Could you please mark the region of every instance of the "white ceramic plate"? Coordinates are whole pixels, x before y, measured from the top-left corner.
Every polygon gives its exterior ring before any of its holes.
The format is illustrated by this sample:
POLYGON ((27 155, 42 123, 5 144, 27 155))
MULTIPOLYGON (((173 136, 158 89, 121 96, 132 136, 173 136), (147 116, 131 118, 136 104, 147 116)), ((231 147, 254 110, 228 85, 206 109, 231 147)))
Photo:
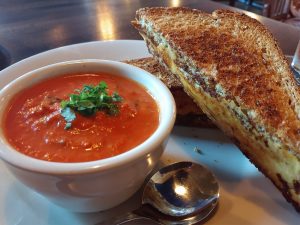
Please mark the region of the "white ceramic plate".
MULTIPOLYGON (((221 195, 219 207, 215 215, 205 224, 212 225, 222 224, 239 225, 267 225, 298 224, 300 218, 291 205, 286 202, 279 192, 240 152, 221 132, 215 129, 201 129, 181 127, 175 127, 167 144, 165 152, 162 158, 162 165, 177 161, 188 160, 204 164, 216 174, 221 186, 221 195)), ((45 199, 22 185, 11 176, 1 161, 0 164, 0 225, 64 225, 68 224, 77 225, 92 225, 111 215, 118 215, 138 206, 140 193, 118 207, 105 212, 89 214, 81 214, 69 212, 54 205, 45 199)), ((131 41, 92 42, 68 46, 45 52, 23 60, 11 66, 0 72, 0 88, 10 81, 30 70, 49 64, 62 61, 85 58, 123 60, 149 56, 147 49, 143 41, 131 41)))

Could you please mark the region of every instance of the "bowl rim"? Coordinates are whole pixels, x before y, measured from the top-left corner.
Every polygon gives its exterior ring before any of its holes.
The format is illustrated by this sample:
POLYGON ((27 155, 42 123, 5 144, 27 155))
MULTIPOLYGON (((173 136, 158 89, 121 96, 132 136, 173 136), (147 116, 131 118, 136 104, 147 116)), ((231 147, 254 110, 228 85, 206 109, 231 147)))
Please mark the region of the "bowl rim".
MULTIPOLYGON (((3 115, 7 105, 5 104, 0 111, 0 158, 7 163, 15 167, 25 170, 32 171, 37 173, 56 174, 65 174, 69 175, 74 174, 92 173, 100 171, 107 171, 108 169, 120 167, 146 156, 151 152, 158 148, 171 131, 175 122, 176 112, 176 108, 174 99, 171 93, 164 83, 155 76, 140 68, 119 61, 95 59, 83 59, 79 60, 73 60, 61 62, 44 66, 26 73, 14 80, 8 83, 0 92, 0 102, 3 106, 3 101, 9 101, 19 91, 11 91, 15 85, 23 84, 22 90, 31 86, 27 83, 23 83, 31 79, 36 80, 40 75, 50 70, 60 70, 60 68, 84 65, 85 64, 99 66, 100 71, 102 66, 106 66, 125 71, 118 75, 127 77, 134 80, 145 87, 155 99, 159 109, 159 125, 152 135, 139 145, 127 151, 116 156, 98 160, 85 162, 51 162, 31 157, 24 154, 16 150, 9 144, 4 135, 2 127, 3 115), (134 74, 141 73, 138 77, 133 77, 128 74, 130 71, 134 74), (154 86, 160 91, 151 90, 149 82, 154 86), (147 81, 147 83, 143 83, 139 80, 139 76, 143 76, 143 80, 147 81)), ((57 72, 58 76, 66 74, 57 72)), ((40 80, 47 79, 47 78, 40 78, 40 80)))

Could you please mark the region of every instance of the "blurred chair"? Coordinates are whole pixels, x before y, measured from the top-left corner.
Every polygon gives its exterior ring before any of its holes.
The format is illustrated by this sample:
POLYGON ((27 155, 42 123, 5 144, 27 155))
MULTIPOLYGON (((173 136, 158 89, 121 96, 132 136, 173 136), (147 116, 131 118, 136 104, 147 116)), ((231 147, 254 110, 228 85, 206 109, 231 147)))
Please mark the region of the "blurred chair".
POLYGON ((290 17, 290 8, 291 0, 264 0, 263 11, 263 15, 270 18, 278 20, 284 21, 290 17))
POLYGON ((227 3, 231 6, 234 6, 235 4, 235 0, 226 0, 228 1, 222 0, 212 0, 214 1, 218 1, 216 2, 220 1, 225 2, 229 2, 227 3))
POLYGON ((230 6, 234 6, 235 4, 235 0, 229 0, 229 4, 230 6))
POLYGON ((300 0, 264 0, 264 4, 263 15, 273 19, 279 20, 283 22, 300 28, 300 0))
POLYGON ((297 17, 300 18, 300 0, 291 0, 290 9, 291 14, 293 17, 297 17))
POLYGON ((300 0, 291 0, 290 8, 291 18, 285 20, 284 22, 291 25, 296 26, 299 28, 300 28, 300 0))

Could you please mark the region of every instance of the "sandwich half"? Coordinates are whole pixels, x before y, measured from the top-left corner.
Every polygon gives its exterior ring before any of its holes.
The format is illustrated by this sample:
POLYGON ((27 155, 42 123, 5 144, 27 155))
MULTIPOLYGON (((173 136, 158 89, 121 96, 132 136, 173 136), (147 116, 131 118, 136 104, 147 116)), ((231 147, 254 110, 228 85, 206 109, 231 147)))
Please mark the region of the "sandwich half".
POLYGON ((210 14, 197 10, 185 8, 144 8, 137 11, 136 18, 133 24, 147 42, 148 48, 160 63, 178 77, 188 95, 190 95, 207 116, 237 144, 241 150, 261 172, 265 174, 277 187, 288 201, 300 212, 300 93, 285 57, 270 32, 259 22, 245 15, 225 10, 217 10, 210 14))
POLYGON ((215 127, 214 125, 196 104, 191 97, 184 92, 183 87, 178 78, 168 70, 167 70, 158 63, 157 63, 153 57, 146 57, 148 58, 143 58, 124 61, 124 62, 138 67, 145 70, 159 78, 170 90, 175 100, 177 110, 176 121, 176 125, 199 127, 207 127, 205 128, 215 127))

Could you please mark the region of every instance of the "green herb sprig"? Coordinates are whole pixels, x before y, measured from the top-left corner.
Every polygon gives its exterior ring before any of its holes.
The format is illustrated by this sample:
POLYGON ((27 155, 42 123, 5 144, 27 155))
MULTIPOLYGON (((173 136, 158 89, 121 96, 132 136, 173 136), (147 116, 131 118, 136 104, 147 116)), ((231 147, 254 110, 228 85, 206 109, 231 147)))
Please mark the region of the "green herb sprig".
POLYGON ((69 101, 61 101, 61 114, 64 118, 66 122, 65 130, 71 128, 72 122, 76 117, 75 111, 85 116, 90 116, 94 115, 98 111, 103 111, 110 115, 117 115, 119 112, 118 104, 115 103, 122 101, 122 97, 116 92, 111 95, 108 94, 107 89, 107 85, 105 82, 101 82, 96 86, 88 85, 84 85, 83 90, 77 89, 75 91, 76 93, 70 95, 69 101))

